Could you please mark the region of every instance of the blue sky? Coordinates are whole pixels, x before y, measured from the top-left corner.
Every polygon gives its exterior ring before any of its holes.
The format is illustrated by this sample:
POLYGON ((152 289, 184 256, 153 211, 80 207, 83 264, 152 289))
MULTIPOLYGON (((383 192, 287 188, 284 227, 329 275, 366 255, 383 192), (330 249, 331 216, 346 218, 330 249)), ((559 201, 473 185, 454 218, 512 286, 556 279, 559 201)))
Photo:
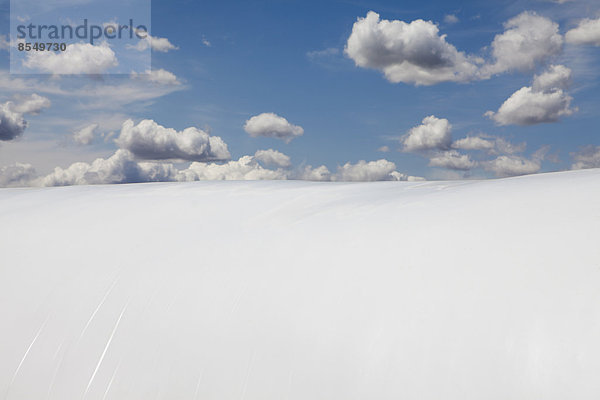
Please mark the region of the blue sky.
MULTIPOLYGON (((395 164, 395 170, 403 174, 431 179, 485 178, 521 174, 500 172, 488 162, 502 156, 537 163, 539 168, 525 169, 531 173, 570 169, 575 162, 572 154, 600 144, 596 128, 598 117, 598 67, 600 52, 594 37, 576 42, 564 39, 566 32, 579 26, 584 18, 600 18, 600 3, 578 0, 561 3, 540 0, 504 1, 318 1, 225 1, 213 2, 153 0, 152 5, 152 37, 167 39, 176 49, 152 52, 152 69, 168 71, 176 77, 178 84, 167 87, 141 87, 139 76, 40 75, 16 76, 8 75, 8 52, 2 51, 4 75, 0 101, 17 104, 20 98, 36 93, 50 100, 51 105, 26 116, 27 128, 16 139, 0 142, 0 167, 20 163, 30 164, 40 176, 51 172, 55 165, 65 169, 77 161, 91 163, 95 158, 109 158, 120 145, 114 143, 125 120, 153 120, 157 125, 179 131, 194 126, 226 142, 232 161, 261 149, 272 149, 290 156, 294 168, 325 165, 333 175, 340 165, 384 159, 395 164), (432 21, 447 44, 468 57, 481 58, 482 65, 494 63, 492 42, 507 30, 505 23, 525 12, 556 24, 562 43, 559 48, 537 58, 531 68, 506 68, 499 73, 425 85, 409 81, 392 82, 384 76, 382 68, 361 67, 345 49, 358 18, 365 18, 370 10, 379 14, 380 21, 432 21), (489 110, 497 113, 502 104, 521 88, 532 86, 533 79, 559 64, 570 71, 569 87, 547 89, 571 100, 560 117, 544 117, 539 123, 501 123, 484 115, 489 110), (462 149, 448 144, 408 151, 404 139, 430 115, 449 122, 453 141, 472 136, 527 145, 522 151, 504 154, 462 149), (282 140, 263 130, 254 137, 243 128, 250 117, 272 112, 303 129, 304 134, 291 140, 282 140), (467 156, 474 166, 468 168, 431 167, 431 159, 453 151, 454 157, 467 156), (99 136, 86 146, 72 142, 73 133, 91 124, 99 124, 94 134, 99 136), (112 89, 134 84, 138 86, 122 94, 112 89)), ((147 160, 173 163, 178 168, 185 168, 192 161, 209 162, 193 159, 147 160)), ((2 33, 8 34, 8 18, 4 1, 2 33)), ((362 43, 359 51, 372 52, 362 43)), ((427 52, 427 42, 417 49, 427 52)), ((596 166, 594 159, 585 166, 596 166)))

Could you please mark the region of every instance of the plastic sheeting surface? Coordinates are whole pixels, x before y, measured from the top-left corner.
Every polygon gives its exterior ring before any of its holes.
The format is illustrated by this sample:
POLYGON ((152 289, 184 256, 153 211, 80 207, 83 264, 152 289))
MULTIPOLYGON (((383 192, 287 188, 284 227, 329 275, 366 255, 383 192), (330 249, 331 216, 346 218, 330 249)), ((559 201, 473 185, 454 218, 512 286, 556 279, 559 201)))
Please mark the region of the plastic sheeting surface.
POLYGON ((599 399, 600 391, 600 170, 591 170, 490 181, 404 183, 212 182, 0 190, 0 399, 243 399, 247 400, 456 399, 599 399))

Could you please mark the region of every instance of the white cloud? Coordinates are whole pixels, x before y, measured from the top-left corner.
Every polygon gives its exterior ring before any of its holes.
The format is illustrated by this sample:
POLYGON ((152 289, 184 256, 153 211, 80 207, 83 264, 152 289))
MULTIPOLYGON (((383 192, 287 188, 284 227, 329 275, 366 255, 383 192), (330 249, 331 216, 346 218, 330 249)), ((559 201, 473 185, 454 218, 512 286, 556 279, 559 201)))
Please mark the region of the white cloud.
POLYGON ((235 161, 220 163, 192 162, 188 168, 178 170, 173 164, 160 162, 138 162, 134 154, 127 150, 120 149, 108 158, 99 158, 90 163, 76 162, 66 168, 57 167, 52 173, 36 178, 32 167, 24 164, 0 168, 0 186, 56 186, 153 182, 163 182, 211 180, 279 180, 296 179, 318 181, 421 181, 425 178, 406 175, 395 170, 394 163, 384 160, 367 162, 362 160, 355 164, 348 163, 338 168, 337 174, 331 174, 325 166, 314 168, 310 166, 292 170, 285 168, 269 169, 262 166, 256 156, 244 156, 235 161))
POLYGON ((0 141, 8 141, 13 140, 22 135, 28 125, 27 121, 24 119, 23 114, 38 114, 41 110, 50 106, 50 100, 42 96, 36 94, 32 94, 28 96, 23 96, 19 95, 15 96, 15 102, 10 101, 0 104, 0 141))
POLYGON ((338 167, 337 173, 331 177, 332 180, 337 181, 352 181, 356 182, 373 181, 409 181, 420 180, 423 178, 409 176, 395 171, 396 167, 394 163, 384 159, 367 162, 363 160, 360 161, 355 164, 347 163, 342 166, 338 167))
POLYGON ((22 96, 18 95, 15 97, 16 101, 12 106, 12 108, 15 112, 23 114, 30 114, 35 115, 39 114, 42 110, 51 107, 51 101, 47 98, 34 93, 28 96, 22 96))
MULTIPOLYGON (((83 147, 68 145, 68 140, 64 139, 71 139, 69 134, 67 138, 61 135, 60 140, 55 136, 48 135, 41 138, 31 136, 24 140, 15 140, 8 142, 2 142, 0 146, 0 165, 8 165, 16 163, 31 163, 39 173, 46 174, 54 170, 56 166, 66 167, 72 163, 81 161, 90 162, 97 158, 106 156, 107 149, 102 150, 100 147, 90 146, 83 147)), ((69 132, 67 127, 59 132, 69 132)))
POLYGON ((495 148, 495 142, 491 140, 477 136, 470 136, 465 138, 459 139, 452 143, 452 148, 464 150, 483 150, 490 151, 495 148))
POLYGON ((394 163, 383 159, 369 162, 362 160, 355 164, 347 163, 339 167, 337 173, 334 178, 335 180, 344 181, 370 181, 395 180, 390 174, 395 171, 396 167, 394 163))
POLYGON ((573 158, 574 162, 571 167, 573 169, 581 169, 596 168, 600 168, 600 146, 595 146, 591 145, 584 148, 580 151, 575 153, 570 153, 573 158))
POLYGON ((161 160, 168 159, 177 159, 195 161, 225 160, 231 158, 226 143, 219 137, 210 135, 202 130, 191 126, 179 132, 174 129, 164 127, 151 120, 143 120, 136 126, 132 120, 127 120, 122 126, 120 135, 116 141, 120 148, 131 151, 136 156, 143 159, 161 160))
POLYGON ((145 73, 136 73, 135 71, 131 73, 131 79, 138 79, 162 85, 181 85, 175 74, 163 69, 157 69, 155 70, 146 70, 145 73))
POLYGON ((426 181, 427 180, 423 177, 415 176, 411 176, 406 174, 395 171, 390 174, 393 178, 392 180, 397 181, 418 182, 426 181))
POLYGON ((382 152, 389 152, 390 150, 389 146, 382 146, 378 148, 377 151, 382 152))
POLYGON ((288 173, 282 170, 273 170, 267 169, 261 166, 253 156, 244 156, 236 161, 230 161, 224 164, 193 162, 188 169, 180 171, 177 175, 176 180, 181 181, 216 180, 268 180, 287 179, 288 173))
POLYGON ((572 97, 563 90, 568 86, 572 72, 564 66, 551 66, 549 70, 543 74, 535 77, 532 87, 524 87, 515 92, 505 101, 497 112, 488 111, 485 115, 491 118, 499 125, 532 125, 542 123, 549 123, 558 121, 560 117, 572 115, 576 110, 571 108, 572 97))
POLYGON ((7 91, 13 93, 37 91, 41 93, 61 95, 70 95, 69 91, 63 89, 58 85, 59 81, 57 80, 39 79, 36 77, 23 75, 22 77, 16 77, 16 75, 11 75, 7 70, 0 70, 0 90, 7 91))
POLYGON ((323 68, 335 71, 345 68, 347 60, 343 56, 342 52, 339 48, 332 47, 324 49, 309 51, 306 54, 307 58, 313 63, 323 68))
POLYGON ((271 149, 266 150, 259 150, 255 153, 254 158, 258 161, 266 165, 271 165, 279 167, 287 168, 291 166, 291 161, 290 157, 278 151, 271 149))
POLYGON ((295 178, 298 179, 312 181, 331 181, 331 174, 327 167, 321 166, 314 168, 311 166, 305 166, 300 172, 295 175, 295 178))
POLYGON ((577 27, 570 30, 565 34, 565 38, 568 43, 580 45, 591 45, 600 46, 600 18, 596 19, 584 19, 580 21, 577 27))
POLYGON ((495 143, 496 147, 492 154, 511 154, 520 153, 524 152, 527 146, 526 142, 515 144, 508 141, 502 138, 495 138, 495 143))
POLYGON ((491 154, 513 154, 523 152, 526 147, 526 143, 514 144, 502 138, 483 134, 479 136, 470 136, 457 140, 452 143, 452 148, 457 149, 471 151, 485 151, 491 154))
POLYGON ((211 180, 248 180, 297 179, 317 181, 380 181, 384 180, 391 181, 416 181, 423 180, 423 178, 410 176, 395 171, 395 164, 386 160, 370 161, 372 162, 360 161, 355 164, 348 163, 339 167, 336 174, 331 174, 325 166, 314 168, 307 166, 302 169, 294 171, 287 171, 283 169, 271 170, 261 167, 256 157, 245 156, 237 160, 223 164, 194 162, 189 168, 178 172, 176 179, 180 181, 211 180))
POLYGON ((6 51, 10 50, 10 42, 7 38, 6 35, 0 35, 0 50, 6 50, 6 51))
POLYGON ((94 123, 87 126, 75 132, 73 136, 74 141, 78 144, 85 145, 89 145, 93 140, 97 132, 99 125, 94 123))
POLYGON ((486 77, 511 70, 531 70, 538 64, 559 53, 562 49, 563 39, 559 32, 558 24, 533 12, 525 11, 505 23, 505 32, 496 36, 491 44, 492 52, 495 62, 482 68, 482 77, 486 77))
POLYGON ((144 79, 115 79, 114 81, 106 79, 106 83, 93 82, 88 85, 78 88, 72 94, 80 99, 80 108, 89 110, 100 109, 104 110, 111 109, 122 111, 123 106, 139 104, 145 102, 149 102, 178 90, 182 90, 186 88, 184 85, 164 84, 151 83, 144 79))
POLYGON ((438 167, 450 169, 455 170, 460 170, 464 171, 469 170, 475 168, 478 164, 474 161, 467 155, 458 153, 456 150, 452 150, 439 153, 430 158, 429 166, 434 167, 438 167))
POLYGON ((563 116, 568 116, 573 114, 574 110, 570 109, 571 97, 561 90, 548 93, 542 92, 536 92, 530 87, 525 87, 520 89, 507 99, 496 113, 490 111, 485 114, 494 120, 498 125, 531 125, 545 123, 557 122, 563 116))
POLYGON ((101 158, 96 160, 90 164, 83 162, 75 163, 65 169, 57 167, 54 172, 44 177, 38 178, 31 183, 36 186, 60 186, 94 184, 108 184, 149 182, 170 181, 174 180, 176 174, 176 170, 171 164, 159 163, 137 163, 133 154, 126 150, 121 149, 105 160, 101 158))
POLYGON ((570 85, 572 73, 570 69, 562 65, 551 65, 549 69, 540 75, 535 75, 533 85, 533 90, 538 92, 545 91, 551 91, 557 89, 567 90, 570 85))
POLYGON ((452 45, 446 42, 446 35, 440 35, 438 27, 432 21, 416 20, 409 23, 397 20, 390 21, 384 19, 380 20, 380 15, 370 10, 365 18, 358 18, 347 41, 345 52, 359 67, 381 70, 389 81, 395 83, 403 82, 419 85, 431 85, 445 81, 465 82, 474 78, 478 69, 477 64, 480 60, 470 57, 459 51, 452 45))
POLYGON ((102 79, 84 80, 59 80, 48 77, 23 76, 18 78, 0 70, 0 90, 16 93, 27 93, 32 91, 69 98, 74 108, 81 110, 117 110, 122 111, 124 106, 135 104, 149 104, 155 99, 177 91, 187 89, 185 85, 181 84, 169 85, 152 83, 145 79, 132 79, 128 76, 113 75, 104 75, 102 79))
POLYGON ((179 48, 178 47, 172 44, 167 38, 153 37, 149 36, 150 40, 151 49, 160 52, 167 52, 171 50, 176 50, 179 48))
MULTIPOLYGON (((360 67, 380 70, 390 82, 396 83, 401 82, 419 85, 431 85, 446 81, 463 82, 489 78, 493 75, 514 70, 530 70, 561 52, 564 40, 560 33, 558 24, 531 11, 526 11, 506 22, 504 32, 495 36, 491 45, 492 61, 485 63, 482 58, 460 52, 452 45, 446 42, 446 35, 440 35, 438 27, 431 21, 416 20, 408 23, 402 21, 381 19, 377 13, 370 11, 365 18, 358 18, 347 41, 345 52, 360 67)), ((455 23, 459 20, 455 15, 449 14, 444 19, 446 23, 455 23)))
POLYGON ((178 170, 171 163, 151 162, 137 162, 134 154, 126 150, 120 149, 106 159, 100 158, 90 163, 81 162, 75 163, 65 169, 58 167, 51 173, 45 176, 29 181, 29 185, 40 186, 61 186, 76 185, 157 182, 191 181, 208 180, 265 180, 288 179, 289 172, 281 169, 273 170, 263 168, 253 156, 244 156, 236 161, 231 161, 223 164, 194 162, 186 169, 178 170))
POLYGON ((94 45, 87 43, 78 43, 76 44, 69 44, 64 52, 39 52, 37 51, 29 52, 27 58, 23 63, 25 67, 42 73, 57 74, 102 74, 107 70, 118 65, 118 62, 114 52, 107 43, 102 43, 98 45, 94 45))
POLYGON ((176 177, 177 181, 218 180, 279 180, 296 179, 316 181, 330 181, 332 178, 328 169, 324 165, 316 168, 307 166, 299 170, 291 170, 279 168, 275 170, 265 168, 261 166, 257 157, 249 156, 240 157, 237 161, 230 161, 224 164, 195 162, 191 164, 189 168, 179 171, 176 177))
POLYGON ((448 120, 438 118, 432 115, 424 118, 421 125, 413 128, 403 137, 402 141, 404 145, 404 151, 410 152, 414 151, 433 150, 438 149, 445 150, 450 148, 452 141, 451 133, 452 127, 448 120))
POLYGON ((251 137, 258 137, 260 136, 281 139, 288 143, 295 138, 303 135, 304 131, 302 127, 291 124, 284 118, 273 113, 264 113, 254 116, 245 122, 244 129, 251 137))
POLYGON ((522 157, 510 156, 502 155, 493 160, 484 162, 482 164, 486 170, 492 171, 499 177, 505 177, 523 175, 536 173, 540 171, 541 167, 541 159, 534 159, 530 160, 522 157))
POLYGON ((459 18, 456 15, 452 14, 448 14, 444 16, 444 22, 445 22, 449 24, 454 24, 459 22, 459 18))
POLYGON ((308 58, 313 59, 338 55, 341 51, 337 48, 325 48, 327 49, 310 51, 306 53, 308 58))
POLYGON ((145 38, 139 40, 139 42, 134 46, 128 46, 129 48, 133 48, 139 51, 145 51, 150 47, 152 50, 160 52, 167 52, 171 50, 176 50, 179 48, 172 44, 167 38, 163 38, 152 36, 148 34, 145 38))
POLYGON ((32 178, 36 175, 35 170, 31 164, 15 163, 15 164, 7 166, 0 167, 0 187, 16 187, 27 186, 32 178))
POLYGON ((27 123, 23 117, 23 114, 17 112, 12 109, 12 102, 7 102, 0 105, 0 141, 7 141, 12 140, 22 135, 27 126, 27 123))

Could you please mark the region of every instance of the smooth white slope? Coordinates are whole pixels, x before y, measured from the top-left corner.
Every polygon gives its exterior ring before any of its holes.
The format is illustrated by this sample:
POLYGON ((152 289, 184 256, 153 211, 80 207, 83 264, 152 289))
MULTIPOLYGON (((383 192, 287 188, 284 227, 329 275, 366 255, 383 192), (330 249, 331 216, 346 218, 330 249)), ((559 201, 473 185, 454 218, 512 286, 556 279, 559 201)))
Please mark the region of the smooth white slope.
POLYGON ((478 182, 385 183, 217 182, 0 190, 0 399, 196 399, 235 400, 468 399, 600 399, 600 170, 590 170, 478 182))

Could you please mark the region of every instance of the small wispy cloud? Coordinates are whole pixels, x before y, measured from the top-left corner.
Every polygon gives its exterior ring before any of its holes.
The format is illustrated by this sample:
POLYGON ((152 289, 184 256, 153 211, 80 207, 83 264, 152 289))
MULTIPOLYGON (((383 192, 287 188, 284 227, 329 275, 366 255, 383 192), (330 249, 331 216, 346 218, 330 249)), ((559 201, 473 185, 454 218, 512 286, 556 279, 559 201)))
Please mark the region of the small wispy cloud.
POLYGON ((327 48, 322 50, 318 50, 312 51, 307 52, 307 57, 310 59, 317 59, 325 57, 340 55, 340 50, 337 48, 330 47, 332 48, 327 48))
POLYGON ((448 24, 454 24, 459 22, 460 21, 458 17, 454 14, 446 14, 444 18, 444 22, 448 24))

